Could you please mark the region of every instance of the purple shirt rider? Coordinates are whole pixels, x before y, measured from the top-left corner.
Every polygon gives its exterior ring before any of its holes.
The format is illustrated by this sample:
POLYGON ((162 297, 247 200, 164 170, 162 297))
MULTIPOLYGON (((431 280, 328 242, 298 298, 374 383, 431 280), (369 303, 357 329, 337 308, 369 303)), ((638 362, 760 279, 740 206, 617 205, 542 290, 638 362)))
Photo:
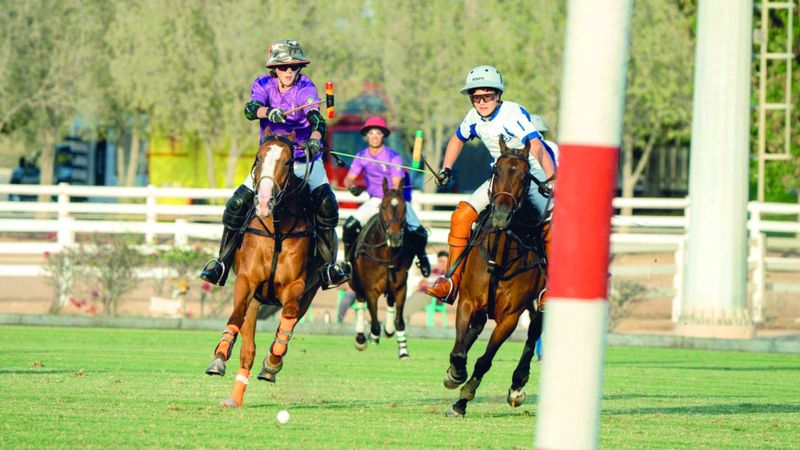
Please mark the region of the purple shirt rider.
MULTIPOLYGON (((251 90, 251 100, 259 102, 270 108, 280 108, 284 112, 307 103, 319 101, 316 87, 309 77, 301 74, 298 80, 286 91, 282 93, 279 91, 277 78, 273 78, 270 74, 265 74, 254 81, 251 90)), ((293 130, 296 134, 294 141, 298 144, 295 148, 294 158, 300 158, 304 157, 304 150, 299 145, 308 141, 311 133, 311 125, 307 118, 307 112, 313 109, 319 110, 318 104, 313 106, 295 111, 287 115, 285 123, 274 123, 265 118, 259 119, 260 129, 260 143, 264 136, 264 131, 268 126, 273 134, 288 136, 293 130)), ((319 158, 322 154, 317 154, 315 159, 319 158)))
MULTIPOLYGON (((366 191, 371 197, 378 198, 383 198, 382 180, 386 178, 391 188, 394 177, 403 177, 403 170, 397 166, 359 159, 354 159, 348 174, 356 177, 363 172, 366 186, 366 191)), ((403 160, 394 150, 389 147, 384 145, 383 150, 376 155, 370 154, 369 148, 365 148, 358 153, 357 156, 395 164, 403 165, 403 160)))

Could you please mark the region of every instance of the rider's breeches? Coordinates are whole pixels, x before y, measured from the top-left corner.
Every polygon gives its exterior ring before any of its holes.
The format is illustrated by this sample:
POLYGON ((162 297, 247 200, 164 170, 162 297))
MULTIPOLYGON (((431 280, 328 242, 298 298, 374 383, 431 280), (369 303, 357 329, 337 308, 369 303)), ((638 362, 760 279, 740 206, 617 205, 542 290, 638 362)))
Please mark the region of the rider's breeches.
MULTIPOLYGON (((375 215, 379 212, 381 202, 381 198, 373 197, 361 204, 352 217, 356 219, 363 226, 375 215)), ((411 230, 416 230, 421 224, 415 212, 411 206, 411 202, 406 202, 406 220, 407 228, 411 230)))
MULTIPOLYGON (((310 172, 308 178, 309 189, 312 191, 318 187, 325 184, 330 184, 325 170, 322 161, 316 161, 313 165, 309 165, 310 172)), ((294 168, 294 174, 301 179, 305 176, 306 167, 306 163, 295 162, 293 166, 294 168)), ((252 176, 248 175, 242 184, 248 187, 252 192, 254 189, 253 180, 252 176)))
MULTIPOLYGON (((482 211, 490 204, 490 191, 492 178, 490 178, 478 187, 469 198, 467 201, 478 212, 482 211)), ((528 196, 531 202, 537 209, 541 213, 545 212, 545 208, 550 209, 553 207, 552 199, 548 199, 540 193, 536 184, 531 182, 528 193, 528 196)), ((531 166, 530 173, 541 181, 545 181, 547 177, 544 171, 538 163, 532 161, 531 166)))

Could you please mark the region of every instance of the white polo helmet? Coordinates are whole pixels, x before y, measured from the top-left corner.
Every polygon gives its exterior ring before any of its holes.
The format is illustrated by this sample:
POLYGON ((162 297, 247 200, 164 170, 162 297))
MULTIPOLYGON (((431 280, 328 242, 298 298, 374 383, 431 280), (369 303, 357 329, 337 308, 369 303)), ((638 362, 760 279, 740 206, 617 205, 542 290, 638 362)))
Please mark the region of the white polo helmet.
POLYGON ((468 90, 479 88, 489 88, 498 90, 502 93, 505 89, 501 74, 495 67, 487 65, 482 65, 473 68, 468 72, 464 85, 460 91, 463 94, 468 94, 468 90))
POLYGON ((545 123, 545 122, 541 116, 535 114, 531 114, 530 117, 530 121, 539 132, 546 132, 549 130, 545 123))

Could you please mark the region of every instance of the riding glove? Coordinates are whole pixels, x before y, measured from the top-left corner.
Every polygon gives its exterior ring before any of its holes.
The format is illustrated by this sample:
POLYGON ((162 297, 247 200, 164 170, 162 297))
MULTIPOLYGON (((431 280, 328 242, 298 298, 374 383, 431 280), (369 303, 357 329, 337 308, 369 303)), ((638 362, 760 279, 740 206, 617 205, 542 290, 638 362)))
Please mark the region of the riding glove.
POLYGON ((268 110, 267 119, 274 123, 285 123, 286 119, 284 113, 281 109, 277 108, 272 108, 268 110))
POLYGON ((316 139, 309 139, 306 144, 307 149, 309 154, 309 157, 313 159, 317 155, 321 149, 321 144, 320 140, 316 139))
POLYGON ((438 172, 438 177, 436 181, 439 187, 443 187, 447 185, 451 181, 452 177, 452 169, 444 167, 438 172))
POLYGON ((363 193, 365 189, 362 187, 352 186, 349 188, 349 192, 354 196, 359 196, 363 193))

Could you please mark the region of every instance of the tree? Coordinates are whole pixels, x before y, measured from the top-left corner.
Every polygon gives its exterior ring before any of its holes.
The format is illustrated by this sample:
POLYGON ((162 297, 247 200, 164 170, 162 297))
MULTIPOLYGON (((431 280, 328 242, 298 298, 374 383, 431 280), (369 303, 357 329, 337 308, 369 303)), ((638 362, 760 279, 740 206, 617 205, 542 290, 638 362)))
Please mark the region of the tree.
MULTIPOLYGON (((630 59, 628 67, 622 150, 622 197, 633 197, 635 185, 642 175, 654 151, 675 140, 688 141, 691 122, 692 79, 694 43, 690 35, 690 23, 686 16, 680 13, 674 4, 666 2, 635 2, 633 13, 630 59)), ((631 210, 623 210, 622 214, 630 214, 631 210)))

